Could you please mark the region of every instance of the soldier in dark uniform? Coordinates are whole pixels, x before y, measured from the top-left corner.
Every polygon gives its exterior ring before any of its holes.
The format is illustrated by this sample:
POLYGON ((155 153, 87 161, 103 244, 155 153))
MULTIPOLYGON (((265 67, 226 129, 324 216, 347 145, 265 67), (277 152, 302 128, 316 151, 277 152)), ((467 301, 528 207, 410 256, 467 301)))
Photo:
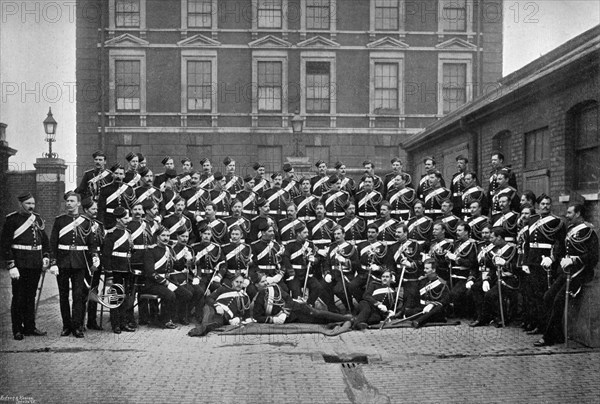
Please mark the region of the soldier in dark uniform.
POLYGON ((341 189, 341 180, 335 175, 329 176, 328 184, 330 188, 327 192, 322 195, 320 201, 324 205, 327 217, 335 221, 336 221, 345 215, 345 210, 348 204, 351 200, 351 196, 345 191, 341 189))
POLYGON ((490 225, 493 227, 502 227, 507 231, 506 240, 510 242, 515 242, 517 233, 517 228, 518 214, 511 210, 510 203, 507 195, 504 195, 499 198, 499 206, 500 210, 498 213, 491 215, 490 225))
POLYGON ((104 262, 105 280, 105 287, 109 287, 115 284, 123 285, 126 295, 122 304, 118 307, 110 310, 110 319, 113 332, 119 334, 123 331, 132 332, 136 329, 129 326, 126 316, 128 310, 133 304, 133 296, 126 293, 132 290, 131 284, 130 259, 133 245, 131 241, 131 235, 127 229, 127 225, 131 219, 129 211, 122 207, 117 207, 113 213, 117 221, 114 229, 108 232, 104 242, 102 258, 104 262))
POLYGON ((416 200, 413 206, 414 216, 410 218, 407 223, 408 229, 408 238, 416 241, 420 244, 423 251, 429 251, 429 242, 432 236, 433 220, 427 216, 424 215, 424 203, 420 200, 416 200))
POLYGON ((424 261, 424 265, 425 279, 421 280, 419 284, 419 293, 420 295, 419 306, 414 308, 407 308, 405 311, 405 316, 411 316, 423 311, 424 313, 417 318, 410 323, 415 328, 419 328, 429 322, 446 322, 446 313, 450 298, 449 288, 444 280, 438 277, 434 259, 429 259, 424 261))
POLYGON ((388 201, 383 201, 380 206, 380 217, 372 224, 378 227, 378 240, 383 241, 386 245, 390 245, 396 243, 395 233, 396 229, 400 223, 395 219, 391 217, 391 206, 388 201))
POLYGON ((471 230, 468 224, 461 222, 457 225, 457 234, 454 251, 446 253, 446 258, 450 260, 451 276, 450 302, 453 304, 454 314, 458 317, 466 317, 471 315, 470 310, 471 306, 468 297, 468 290, 466 287, 467 282, 478 275, 477 248, 476 242, 470 238, 470 234, 471 230))
POLYGON ((480 307, 478 319, 469 325, 473 327, 489 324, 493 318, 496 327, 502 327, 502 321, 496 313, 500 313, 499 291, 498 288, 502 288, 501 292, 503 297, 503 311, 507 314, 505 303, 506 300, 510 300, 515 301, 519 285, 519 281, 516 275, 516 261, 517 257, 516 248, 514 244, 506 242, 505 237, 507 233, 503 228, 495 227, 491 230, 490 240, 494 247, 486 255, 484 260, 485 269, 482 275, 482 284, 481 288, 472 286, 471 290, 475 300, 475 304, 480 307), (500 273, 500 279, 497 277, 500 273))
POLYGON ((174 255, 173 271, 168 273, 167 280, 175 285, 188 291, 191 298, 188 300, 179 298, 176 292, 177 308, 177 316, 175 322, 184 325, 188 325, 192 312, 199 314, 201 313, 203 304, 203 299, 205 291, 200 284, 200 277, 196 276, 193 266, 194 255, 192 247, 188 244, 189 238, 189 232, 182 229, 177 233, 177 242, 172 248, 174 255))
POLYGON ((402 173, 390 178, 391 184, 387 190, 387 199, 391 205, 391 216, 395 219, 401 221, 405 221, 409 219, 410 215, 410 211, 416 198, 416 194, 415 190, 406 186, 410 177, 408 174, 402 173))
POLYGON ((268 276, 261 272, 254 272, 252 275, 253 284, 258 293, 254 299, 253 316, 256 322, 261 323, 279 324, 290 323, 301 323, 324 324, 328 323, 341 322, 349 319, 350 316, 333 313, 323 310, 318 310, 305 303, 293 300, 289 294, 277 284, 273 284, 268 281, 268 276))
POLYGON ((228 231, 230 233, 232 228, 238 226, 242 232, 242 241, 244 242, 248 236, 250 229, 251 225, 250 220, 242 215, 242 202, 237 199, 233 199, 231 203, 231 216, 226 217, 223 219, 227 225, 228 231))
POLYGON ((173 321, 176 317, 177 313, 177 306, 184 307, 189 304, 194 294, 186 289, 169 280, 169 274, 174 273, 176 262, 175 253, 169 244, 170 238, 169 230, 162 225, 154 235, 156 246, 148 250, 144 256, 144 267, 146 279, 146 283, 144 287, 144 293, 153 294, 158 295, 161 299, 161 306, 160 322, 165 329, 173 329, 177 328, 173 321))
POLYGON ((111 182, 112 180, 112 174, 109 170, 105 169, 106 161, 106 154, 100 150, 93 153, 92 156, 94 160, 94 169, 88 170, 84 173, 79 186, 75 190, 75 192, 81 195, 82 199, 89 197, 96 201, 97 201, 99 192, 101 187, 111 182))
POLYGON ((566 226, 561 218, 551 213, 552 198, 542 193, 538 198, 539 207, 538 211, 539 215, 535 220, 530 220, 528 232, 524 234, 523 257, 523 270, 527 278, 527 283, 530 289, 527 297, 530 301, 531 315, 535 328, 528 331, 533 334, 543 332, 546 323, 543 297, 545 293, 551 286, 552 281, 556 273, 559 260, 563 255, 566 230, 566 226))
POLYGON ((128 163, 128 167, 125 171, 125 176, 123 182, 132 188, 138 187, 138 183, 141 178, 138 172, 138 168, 141 168, 139 162, 139 158, 137 154, 130 151, 125 157, 128 163))
POLYGON ((164 181, 160 187, 164 189, 162 192, 162 210, 160 211, 162 216, 165 216, 174 212, 174 201, 179 195, 178 190, 177 177, 176 173, 174 169, 167 169, 164 174, 164 181))
POLYGON ((13 336, 15 340, 22 340, 25 335, 43 336, 47 333, 38 329, 35 322, 35 299, 38 285, 42 270, 48 268, 50 264, 50 250, 49 241, 45 231, 45 223, 38 214, 34 213, 35 205, 35 200, 32 194, 28 192, 18 195, 19 207, 18 211, 8 214, 2 230, 2 235, 0 243, 0 256, 5 262, 11 278, 12 288, 11 315, 13 336))
MULTIPOLYGON (((100 276, 102 272, 101 267, 91 266, 85 275, 84 282, 86 286, 88 293, 84 293, 84 312, 86 309, 86 300, 87 300, 87 320, 86 329, 100 330, 103 328, 97 322, 97 303, 94 301, 85 299, 88 295, 90 289, 95 289, 99 286, 100 276)), ((90 221, 96 244, 98 253, 101 254, 105 236, 105 231, 104 226, 97 218, 97 211, 98 213, 97 203, 90 198, 85 198, 81 203, 83 211, 82 216, 84 216, 90 221)), ((100 259, 100 263, 102 263, 102 259, 100 259)))
POLYGON ((301 195, 300 185, 298 179, 294 173, 294 169, 290 163, 284 163, 282 170, 284 174, 283 176, 282 189, 287 192, 292 200, 297 197, 301 195))
POLYGON ((156 175, 154 179, 153 185, 157 187, 163 194, 166 189, 165 183, 168 177, 166 173, 170 170, 174 171, 175 167, 173 158, 169 156, 165 156, 161 161, 161 164, 164 166, 165 172, 161 174, 156 175))
POLYGON ((279 234, 279 239, 284 247, 289 243, 296 239, 295 226, 304 222, 297 218, 297 208, 293 203, 288 205, 286 209, 287 217, 283 219, 278 222, 279 234))
POLYGON ((249 220, 251 220, 255 217, 257 213, 256 206, 256 200, 258 196, 253 190, 255 183, 254 178, 248 175, 244 179, 244 189, 238 192, 236 198, 242 202, 242 215, 249 220))
POLYGON ((224 190, 228 192, 231 196, 231 198, 236 198, 238 192, 244 188, 244 183, 242 178, 236 175, 236 161, 227 156, 223 161, 223 164, 226 166, 224 190))
POLYGON ((363 161, 364 173, 360 180, 358 187, 357 192, 363 190, 365 184, 365 180, 368 176, 372 177, 373 181, 373 189, 380 193, 383 197, 385 190, 385 186, 384 182, 380 177, 375 174, 375 166, 373 162, 369 160, 363 161))
POLYGON ((317 252, 321 257, 325 257, 327 249, 333 238, 333 227, 335 226, 335 222, 325 216, 325 210, 324 205, 320 202, 315 204, 316 212, 316 216, 315 220, 308 222, 307 225, 309 232, 309 237, 317 250, 317 252))
POLYGON ((250 267, 252 260, 252 250, 250 245, 241 241, 242 234, 241 229, 237 227, 233 227, 231 230, 231 242, 221 245, 221 251, 224 258, 224 264, 221 268, 219 274, 221 275, 222 283, 230 285, 238 273, 242 273, 244 277, 248 277, 250 267))
POLYGON ((362 190, 356 193, 355 199, 356 203, 357 215, 365 220, 369 224, 376 220, 379 210, 380 205, 383 200, 381 193, 374 189, 374 178, 368 175, 364 177, 362 190))
POLYGON ((451 283, 450 276, 450 264, 446 257, 446 252, 452 252, 454 248, 454 240, 450 239, 446 237, 445 229, 441 222, 437 221, 433 223, 432 237, 429 249, 429 256, 435 260, 437 274, 445 281, 451 283))
POLYGON ((230 194, 224 189, 226 180, 224 176, 220 172, 216 172, 213 176, 214 178, 213 189, 209 191, 209 198, 211 202, 215 205, 216 216, 222 218, 223 218, 229 215, 231 203, 232 198, 230 194))
POLYGON ((286 214, 285 210, 287 206, 291 201, 290 194, 282 188, 283 175, 278 172, 272 174, 272 186, 270 189, 263 191, 263 197, 269 207, 269 215, 277 222, 284 218, 286 214))
POLYGON ((471 229, 471 236, 476 242, 480 242, 483 240, 482 235, 482 231, 484 227, 489 226, 488 216, 483 216, 481 206, 481 202, 474 201, 471 202, 469 207, 470 211, 470 216, 467 222, 471 229))
POLYGON ((389 267, 394 269, 396 281, 403 290, 403 302, 402 309, 397 313, 403 313, 405 308, 410 307, 417 307, 419 299, 418 283, 419 279, 423 274, 421 247, 416 241, 407 239, 408 233, 408 228, 405 223, 401 223, 396 229, 396 238, 397 242, 389 247, 387 260, 389 267))
POLYGON ((191 186, 190 184, 191 178, 191 174, 193 170, 193 162, 187 156, 181 160, 182 168, 182 173, 178 175, 179 188, 178 192, 191 186))
POLYGON ((261 236, 260 227, 263 227, 262 224, 266 223, 270 226, 274 227, 276 233, 274 234, 278 235, 278 230, 277 225, 274 219, 268 215, 269 207, 265 199, 261 197, 256 202, 256 206, 259 212, 258 216, 254 217, 251 221, 251 227, 250 232, 248 238, 248 242, 252 242, 258 240, 261 236))
POLYGON ((500 197, 507 196, 509 200, 511 210, 515 211, 519 209, 520 203, 520 199, 515 188, 509 185, 508 184, 510 171, 507 169, 501 169, 496 175, 497 188, 496 189, 492 199, 489 202, 491 210, 491 214, 494 215, 500 211, 499 202, 500 197))
POLYGON ((302 194, 294 199, 294 203, 297 207, 297 211, 298 218, 305 222, 308 222, 315 219, 316 216, 315 211, 315 203, 318 202, 319 198, 318 196, 311 194, 311 179, 305 177, 300 180, 300 185, 302 194))
POLYGON ((265 173, 266 173, 264 164, 258 162, 253 165, 253 169, 255 170, 256 174, 254 180, 254 184, 251 190, 258 196, 262 196, 265 191, 270 188, 270 184, 265 177, 265 173))
POLYGON ((403 166, 402 162, 399 157, 395 157, 391 159, 392 171, 384 176, 385 191, 384 196, 389 202, 390 196, 390 191, 395 185, 395 179, 399 174, 404 180, 404 185, 410 188, 412 180, 411 176, 403 171, 403 166))
POLYGON ((524 247, 525 241, 525 235, 529 230, 529 223, 534 222, 539 218, 535 211, 532 204, 526 203, 521 205, 521 213, 517 221, 517 226, 518 232, 516 237, 517 255, 517 267, 516 271, 520 281, 520 288, 522 301, 521 308, 522 309, 521 316, 523 321, 521 325, 522 329, 532 329, 531 325, 535 320, 533 317, 533 310, 530 309, 531 304, 528 300, 528 297, 532 295, 530 283, 529 285, 530 278, 527 274, 523 272, 524 247))
POLYGON ((467 168, 468 160, 465 156, 459 154, 456 159, 457 172, 453 174, 450 185, 451 197, 454 206, 453 213, 458 216, 460 216, 462 209, 462 196, 465 189, 466 185, 464 181, 464 177, 466 173, 467 168))
POLYGON ((125 174, 123 167, 117 163, 111 169, 113 176, 113 181, 101 188, 98 200, 98 219, 103 222, 105 229, 109 230, 117 223, 113 213, 117 207, 122 207, 129 209, 131 203, 133 203, 135 196, 133 189, 123 181, 125 174))
MULTIPOLYGON (((494 196, 499 185, 497 181, 497 174, 503 169, 509 167, 504 165, 504 155, 501 153, 496 151, 491 153, 491 162, 492 170, 490 174, 488 190, 488 200, 492 201, 493 196, 494 196)), ((517 183, 515 174, 510 170, 508 170, 508 186, 517 189, 517 183)))
POLYGON ((177 232, 181 229, 185 229, 192 234, 193 234, 192 241, 193 242, 199 238, 196 227, 196 223, 193 223, 189 214, 184 213, 185 201, 181 198, 177 198, 175 201, 175 211, 161 220, 162 225, 168 229, 171 235, 172 244, 176 242, 177 232))
POLYGON ((441 173, 438 171, 428 171, 428 179, 429 187, 424 192, 424 202, 425 214, 435 221, 438 218, 442 215, 441 206, 442 202, 450 198, 451 194, 450 190, 446 188, 442 185, 443 179, 441 173))
POLYGON ((200 187, 200 174, 195 171, 191 173, 190 187, 185 189, 180 192, 180 196, 185 200, 185 206, 186 212, 193 216, 195 221, 201 220, 205 215, 204 207, 210 200, 210 196, 209 191, 200 187))
POLYGON ((214 183, 215 179, 212 170, 212 165, 211 161, 207 158, 200 159, 200 164, 202 167, 202 171, 200 176, 200 180, 198 186, 208 191, 212 190, 214 187, 214 183))
POLYGON ((353 179, 346 175, 346 166, 343 162, 337 161, 334 166, 336 170, 336 174, 341 182, 340 188, 345 191, 353 198, 356 192, 356 185, 353 179))
POLYGON ((100 264, 95 234, 92 228, 92 222, 86 217, 78 213, 81 203, 79 194, 70 192, 65 195, 67 213, 59 216, 55 220, 50 238, 51 256, 51 266, 58 270, 57 279, 59 293, 60 309, 63 325, 61 336, 66 336, 72 333, 77 338, 84 338, 83 325, 85 314, 84 308, 87 289, 84 282, 85 276, 92 266, 98 268, 100 264), (72 291, 72 308, 69 302, 70 287, 72 291))
POLYGON ((452 200, 446 199, 441 203, 441 207, 442 215, 438 219, 443 225, 449 238, 456 239, 456 232, 458 223, 462 220, 457 216, 453 214, 454 210, 452 200))
POLYGON ((366 221, 356 215, 356 203, 352 201, 346 206, 346 215, 339 219, 338 223, 342 228, 345 234, 344 239, 354 245, 366 240, 366 221))
MULTIPOLYGON (((419 199, 423 200, 426 192, 431 186, 429 179, 429 173, 437 171, 436 167, 436 163, 434 157, 428 156, 423 159, 425 170, 425 174, 423 174, 421 178, 417 187, 417 195, 419 199)), ((445 183, 444 179, 440 175, 440 186, 445 188, 445 183)))
POLYGON ((360 301, 365 291, 371 282, 376 281, 381 281, 381 275, 384 269, 388 250, 387 245, 382 242, 377 240, 378 228, 372 224, 367 226, 367 240, 358 244, 356 247, 358 252, 360 267, 355 278, 349 283, 349 291, 356 300, 360 301))
POLYGON ((212 232, 205 222, 201 222, 199 230, 200 236, 200 241, 192 245, 195 255, 195 262, 197 273, 200 278, 200 284, 205 291, 214 291, 220 286, 222 278, 220 271, 224 263, 224 256, 219 245, 211 241, 212 236, 212 232))
MULTIPOLYGON (((486 266, 487 255, 495 246, 490 242, 491 226, 488 224, 482 228, 481 235, 482 240, 477 243, 478 250, 477 253, 477 258, 478 272, 468 277, 467 282, 465 286, 468 294, 474 303, 475 315, 475 320, 482 318, 482 313, 483 307, 481 297, 485 293, 482 289, 484 280, 488 279, 489 275, 486 266)), ((489 283, 486 287, 486 291, 489 291, 488 287, 489 283)))
MULTIPOLYGON (((281 244, 274 240, 275 236, 273 227, 264 222, 262 231, 262 237, 251 244, 251 253, 252 261, 250 269, 250 274, 261 272, 266 274, 268 284, 272 285, 276 284, 287 293, 289 291, 284 279, 285 272, 281 266, 281 262, 284 249, 281 244)), ((257 292, 254 285, 250 285, 247 290, 250 296, 254 297, 257 292)))
POLYGON ((207 224, 211 228, 212 234, 212 240, 216 243, 222 246, 229 242, 229 238, 228 227, 225 221, 216 217, 216 206, 213 202, 208 202, 205 206, 206 216, 205 220, 207 224))
POLYGON ((469 171, 464 174, 463 179, 464 187, 461 199, 461 216, 466 222, 471 216, 470 207, 472 202, 479 202, 480 207, 483 214, 487 215, 487 199, 483 188, 477 185, 477 179, 475 173, 469 171))
POLYGON ((354 276, 360 265, 358 258, 358 253, 355 246, 344 239, 344 229, 338 224, 333 229, 334 240, 328 248, 324 265, 324 277, 325 282, 324 287, 329 290, 328 293, 336 296, 342 301, 348 312, 352 311, 354 307, 352 297, 349 290, 349 284, 354 278, 354 276))
POLYGON ((142 167, 138 172, 141 177, 140 182, 139 180, 140 185, 134 189, 135 199, 135 203, 141 203, 147 199, 151 199, 159 206, 159 210, 163 210, 163 199, 161 191, 153 185, 154 177, 153 172, 147 167, 142 167))
POLYGON ((314 164, 317 168, 317 175, 310 179, 311 188, 311 193, 316 196, 320 197, 327 192, 329 188, 327 172, 327 164, 323 160, 319 160, 314 164))
POLYGON ((565 306, 566 292, 570 298, 576 298, 584 284, 589 283, 594 277, 594 268, 598 263, 599 247, 598 236, 592 225, 584 221, 582 216, 583 208, 581 204, 572 204, 568 209, 566 214, 567 226, 564 255, 560 262, 560 269, 558 277, 544 296, 544 307, 546 307, 546 316, 548 320, 544 329, 543 337, 533 345, 538 346, 544 346, 562 342, 565 338, 562 325, 564 321, 563 316, 565 306), (570 277, 569 290, 567 291, 567 279, 568 275, 570 277))
POLYGON ((380 281, 375 281, 370 284, 359 303, 358 308, 358 313, 352 322, 352 328, 356 330, 361 330, 366 329, 369 324, 376 324, 395 314, 394 310, 396 302, 396 294, 398 293, 392 286, 392 271, 388 270, 383 270, 380 281))

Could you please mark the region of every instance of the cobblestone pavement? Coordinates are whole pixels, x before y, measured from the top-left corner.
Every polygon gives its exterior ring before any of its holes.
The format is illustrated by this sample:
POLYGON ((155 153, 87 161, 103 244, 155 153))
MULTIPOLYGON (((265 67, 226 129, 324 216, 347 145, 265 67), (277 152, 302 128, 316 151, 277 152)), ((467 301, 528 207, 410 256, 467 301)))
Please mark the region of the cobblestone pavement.
POLYGON ((409 328, 352 332, 333 337, 314 334, 294 335, 255 335, 223 336, 213 334, 203 338, 191 338, 186 335, 191 326, 170 330, 143 327, 135 333, 115 335, 108 331, 88 331, 85 338, 59 337, 61 327, 55 278, 48 275, 39 310, 38 327, 48 331, 47 337, 26 337, 24 341, 13 341, 10 326, 9 301, 10 291, 8 274, 3 271, 0 275, 1 304, 0 319, 2 330, 0 342, 0 402, 79 403, 385 403, 541 402, 600 402, 600 388, 597 380, 600 368, 600 350, 589 349, 573 343, 568 347, 556 346, 539 349, 531 346, 538 336, 527 336, 517 329, 471 328, 465 325, 427 328, 415 330, 409 328), (325 363, 323 355, 337 356, 346 363, 325 363), (366 357, 368 364, 347 363, 359 356, 366 357))

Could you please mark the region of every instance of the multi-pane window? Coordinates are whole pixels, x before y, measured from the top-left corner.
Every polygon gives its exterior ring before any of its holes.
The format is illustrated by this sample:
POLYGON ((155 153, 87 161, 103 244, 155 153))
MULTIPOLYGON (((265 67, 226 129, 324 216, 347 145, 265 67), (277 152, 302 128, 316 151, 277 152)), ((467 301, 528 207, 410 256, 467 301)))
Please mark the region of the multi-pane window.
POLYGON ((187 21, 188 27, 193 28, 211 28, 212 24, 212 0, 188 0, 187 21))
POLYGON ((575 189, 598 189, 600 173, 600 166, 597 162, 600 160, 599 129, 599 107, 597 102, 593 102, 582 108, 574 115, 575 147, 575 160, 576 164, 575 181, 575 189))
POLYGON ((550 146, 550 136, 548 128, 544 127, 530 132, 525 133, 525 166, 529 168, 540 165, 540 163, 548 163, 550 160, 551 147, 550 146))
POLYGON ((116 109, 122 111, 135 111, 140 110, 140 61, 134 60, 123 60, 121 61, 115 61, 115 81, 116 109))
POLYGON ((331 83, 330 76, 330 62, 306 62, 306 112, 313 113, 326 113, 330 112, 330 87, 331 83))
POLYGON ((453 32, 466 32, 466 23, 467 9, 466 0, 446 0, 444 3, 441 15, 443 30, 453 32))
POLYGON ((212 76, 212 66, 210 61, 187 61, 187 104, 188 110, 199 111, 210 111, 212 107, 212 84, 211 80, 212 76))
POLYGON ((282 0, 258 0, 257 8, 258 24, 258 28, 282 28, 282 16, 283 12, 282 7, 282 0))
POLYGON ((140 0, 116 0, 115 9, 115 27, 140 27, 140 0))
POLYGON ((321 29, 328 30, 330 27, 330 0, 306 0, 306 29, 321 29))
POLYGON ((375 30, 397 30, 399 27, 399 0, 375 0, 375 30))
POLYGON ((275 62, 259 61, 257 65, 258 67, 258 111, 281 111, 282 107, 282 62, 275 62))
POLYGON ((398 110, 398 98, 399 67, 398 63, 375 63, 374 77, 375 85, 375 89, 374 110, 398 110))
POLYGON ((456 109, 466 102, 467 90, 466 81, 467 69, 467 65, 463 63, 443 63, 443 90, 442 94, 443 100, 443 113, 446 114, 456 109))

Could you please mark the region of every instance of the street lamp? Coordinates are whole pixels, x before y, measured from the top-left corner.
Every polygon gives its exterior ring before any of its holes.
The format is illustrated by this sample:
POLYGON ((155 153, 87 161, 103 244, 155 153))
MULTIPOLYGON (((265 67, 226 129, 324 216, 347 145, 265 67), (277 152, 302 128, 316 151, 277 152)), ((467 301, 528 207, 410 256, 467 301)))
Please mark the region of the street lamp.
POLYGON ((299 111, 296 110, 292 119, 291 120, 293 135, 294 147, 295 145, 294 153, 293 157, 303 157, 303 155, 300 151, 300 146, 301 136, 303 129, 304 119, 299 115, 299 111))
POLYGON ((45 141, 47 141, 49 145, 49 153, 44 153, 44 157, 49 158, 57 158, 58 154, 52 152, 52 143, 56 141, 56 133, 57 123, 53 117, 51 110, 49 107, 49 111, 46 118, 43 122, 43 124, 46 135, 45 141))

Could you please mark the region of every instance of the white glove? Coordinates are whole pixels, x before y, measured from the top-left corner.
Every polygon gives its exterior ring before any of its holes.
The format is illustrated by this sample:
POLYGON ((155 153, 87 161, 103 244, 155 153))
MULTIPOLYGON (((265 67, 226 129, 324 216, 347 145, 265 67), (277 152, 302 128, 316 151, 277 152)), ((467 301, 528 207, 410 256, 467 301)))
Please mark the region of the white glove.
POLYGON ((330 283, 332 282, 332 278, 331 274, 326 274, 324 278, 326 283, 330 283))
POLYGON ((530 274, 531 273, 529 268, 528 265, 523 265, 522 268, 523 272, 527 274, 530 274))
POLYGON ((244 279, 243 283, 243 287, 245 288, 249 286, 250 282, 249 279, 244 279))
POLYGON ((174 292, 178 287, 174 284, 170 282, 168 282, 167 287, 170 291, 174 292))
POLYGON ((92 259, 92 263, 94 267, 98 268, 100 265, 100 261, 99 257, 95 256, 93 256, 92 259))
POLYGON ((192 260, 193 257, 190 251, 188 250, 187 249, 184 255, 185 259, 188 261, 192 260))
POLYGON ((432 304, 428 304, 428 305, 424 307, 423 312, 426 313, 430 312, 433 309, 434 305, 432 304))
POLYGON ((284 324, 286 319, 287 319, 287 316, 283 311, 276 316, 273 317, 273 323, 276 324, 284 324))
POLYGON ((408 267, 412 267, 412 263, 406 258, 404 258, 403 260, 402 258, 401 264, 404 266, 408 267))
POLYGON ((327 250, 325 249, 320 249, 316 252, 320 255, 324 257, 328 256, 327 255, 327 250))
POLYGON ((497 256, 495 258, 494 256, 494 261, 497 266, 502 266, 506 264, 506 260, 504 258, 497 256))
POLYGON ((563 267, 563 269, 571 265, 573 265, 574 261, 570 256, 563 257, 560 263, 562 269, 563 267))
POLYGON ((471 289, 472 285, 473 287, 474 282, 472 281, 468 281, 465 286, 467 290, 468 289, 471 289))
POLYGON ((224 310, 220 305, 216 305, 218 306, 215 306, 215 310, 217 314, 222 315, 224 314, 224 310))
POLYGON ((338 255, 336 256, 336 260, 337 260, 339 264, 344 264, 346 261, 346 259, 340 255, 338 255))
POLYGON ((45 256, 42 260, 42 265, 44 269, 47 269, 50 265, 50 259, 46 257, 45 256))
POLYGON ((20 274, 18 268, 16 267, 14 267, 10 269, 9 272, 11 279, 16 279, 17 281, 20 277, 20 274))
POLYGON ((248 318, 244 320, 243 319, 242 324, 248 324, 256 322, 253 318, 248 318))
POLYGON ((159 215, 155 217, 154 219, 159 225, 162 221, 162 217, 159 215))
POLYGON ((383 304, 378 304, 377 306, 379 310, 381 310, 383 312, 387 312, 388 310, 387 306, 386 306, 383 304))
POLYGON ((192 281, 192 285, 199 285, 200 281, 201 280, 197 277, 194 277, 192 281))
POLYGON ((457 257, 457 255, 453 253, 449 252, 447 252, 446 255, 447 258, 453 261, 456 261, 457 257))
POLYGON ((372 271, 378 271, 382 268, 379 265, 375 264, 371 264, 371 266, 370 267, 372 271))
POLYGON ((113 279, 111 278, 107 278, 106 280, 105 278, 104 286, 107 288, 113 285, 113 279))
POLYGON ((241 322, 240 318, 238 317, 236 317, 229 320, 229 324, 235 326, 240 324, 241 322))
POLYGON ((49 269, 49 272, 54 275, 56 276, 59 275, 59 269, 56 265, 52 265, 49 269))
POLYGON ((309 257, 308 255, 308 261, 312 263, 316 262, 314 261, 316 260, 314 255, 310 255, 309 257))
POLYGON ((278 282, 275 281, 275 277, 268 277, 270 276, 266 277, 268 284, 273 284, 278 282))
POLYGON ((488 292, 490 289, 490 285, 488 281, 484 281, 482 285, 482 289, 484 292, 488 292))
POLYGON ((551 266, 553 262, 551 258, 550 257, 542 256, 541 266, 542 266, 547 268, 551 266))

